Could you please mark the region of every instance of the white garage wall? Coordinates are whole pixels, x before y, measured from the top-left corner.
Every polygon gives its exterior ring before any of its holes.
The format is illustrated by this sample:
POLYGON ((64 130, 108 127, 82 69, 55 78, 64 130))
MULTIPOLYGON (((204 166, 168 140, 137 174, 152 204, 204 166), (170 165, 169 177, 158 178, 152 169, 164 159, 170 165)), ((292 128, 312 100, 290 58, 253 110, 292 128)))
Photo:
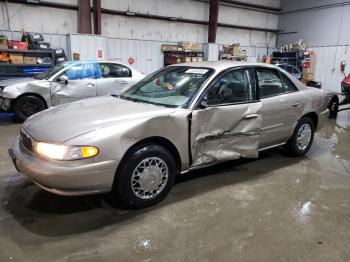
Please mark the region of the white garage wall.
MULTIPOLYGON (((71 10, 65 10, 56 8, 38 7, 30 5, 18 4, 13 4, 9 3, 8 6, 10 21, 10 29, 16 31, 20 31, 24 30, 30 32, 39 32, 59 34, 64 34, 77 32, 78 28, 78 12, 71 10)), ((0 30, 9 30, 7 20, 5 4, 3 1, 0 5, 0 30)), ((71 4, 77 4, 77 0, 65 0, 56 1, 50 0, 50 2, 66 3, 71 4)))
MULTIPOLYGON (((102 14, 102 34, 111 37, 131 39, 165 41, 176 41, 186 40, 200 42, 207 42, 207 26, 167 21, 163 21, 113 15, 102 14)), ((10 29, 16 31, 42 32, 46 33, 61 34, 78 33, 78 12, 75 11, 21 4, 15 4, 9 3, 10 29)), ((164 16, 184 18, 204 21, 208 21, 209 4, 204 2, 189 0, 126 0, 122 1, 108 0, 102 0, 102 7, 108 9, 122 11, 129 11, 164 16)), ((220 5, 219 22, 244 26, 277 29, 278 25, 278 15, 265 12, 255 11, 224 5, 220 5)), ((276 41, 274 36, 268 44, 267 41, 266 33, 253 31, 227 28, 219 28, 217 37, 218 43, 225 44, 230 44, 234 42, 239 42, 243 45, 256 45, 262 43, 274 46, 276 41)), ((0 6, 0 30, 8 30, 5 3, 1 1, 0 6)), ((261 1, 257 0, 241 1, 244 2, 275 7, 279 7, 280 0, 265 0, 261 1)), ((47 2, 63 3, 77 6, 78 0, 50 0, 47 2)))
MULTIPOLYGON (((163 67, 163 61, 164 57, 161 51, 161 44, 176 44, 176 42, 138 40, 111 38, 113 37, 102 37, 104 36, 97 37, 93 35, 71 34, 67 37, 71 47, 71 54, 75 53, 79 53, 82 60, 106 60, 119 62, 127 65, 129 58, 133 58, 134 62, 133 67, 143 73, 148 74, 157 70, 163 67), (98 50, 102 51, 102 57, 98 58, 98 50)), ((260 47, 242 46, 242 49, 246 51, 248 56, 254 57, 266 55, 267 51, 267 47, 260 47)))
POLYGON ((341 82, 344 77, 344 73, 340 72, 340 65, 342 60, 346 61, 347 65, 346 73, 350 73, 349 67, 350 67, 350 45, 344 45, 342 46, 332 46, 316 47, 312 47, 309 49, 315 51, 317 56, 316 65, 315 77, 317 80, 322 82, 322 89, 328 92, 341 92, 341 82))
MULTIPOLYGON (((208 37, 208 31, 207 26, 176 22, 154 20, 132 17, 126 17, 106 14, 102 14, 102 33, 107 36, 131 39, 167 41, 181 41, 183 40, 201 42, 206 42, 208 37)), ((209 13, 209 4, 201 2, 188 0, 129 0, 122 1, 106 0, 101 2, 103 8, 121 11, 125 11, 170 17, 207 21, 209 13)), ((278 25, 278 15, 264 12, 254 11, 233 7, 221 5, 219 13, 219 22, 229 24, 272 29, 277 29, 278 25)), ((217 35, 217 42, 221 44, 231 44, 235 42, 239 42, 243 45, 256 45, 262 43, 267 44, 266 39, 266 33, 254 31, 219 27, 217 35)), ((279 7, 279 0, 271 0, 257 1, 242 1, 266 6, 279 7)), ((271 46, 275 46, 277 38, 273 37, 269 44, 271 46)), ((268 39, 272 38, 269 35, 268 39)))
POLYGON ((343 59, 347 62, 345 73, 350 73, 350 54, 349 50, 350 40, 350 35, 347 28, 350 23, 350 2, 338 0, 296 0, 292 1, 286 0, 281 0, 282 13, 279 20, 279 29, 288 32, 296 32, 298 33, 280 35, 278 39, 278 46, 297 42, 300 38, 305 41, 310 50, 316 51, 316 66, 315 79, 322 82, 323 90, 331 92, 340 92, 340 82, 344 78, 344 74, 340 70, 340 64, 343 59))
MULTIPOLYGON (((0 2, 0 21, 3 25, 0 29, 11 38, 13 34, 16 40, 20 39, 20 33, 22 29, 29 32, 39 32, 44 33, 45 40, 51 43, 52 47, 62 47, 66 49, 68 56, 75 52, 80 54, 82 59, 98 59, 97 50, 103 50, 103 59, 119 61, 124 63, 128 63, 128 58, 133 57, 135 61, 134 67, 144 73, 149 73, 163 67, 163 54, 160 50, 161 44, 173 44, 179 41, 190 41, 202 43, 206 43, 208 36, 208 28, 204 25, 147 19, 141 18, 102 14, 102 36, 84 35, 77 34, 78 26, 78 12, 54 8, 38 7, 19 4, 9 4, 10 26, 15 33, 7 32, 6 18, 4 10, 5 4, 0 2)), ((102 8, 121 11, 129 11, 154 15, 174 17, 204 21, 208 21, 209 3, 191 0, 126 0, 122 1, 108 0, 102 0, 102 8)), ((262 56, 266 54, 268 47, 274 48, 276 44, 276 34, 251 30, 247 30, 219 27, 217 34, 217 43, 224 44, 241 43, 242 49, 246 50, 247 54, 252 57, 262 56)), ((278 23, 278 15, 265 12, 249 10, 225 5, 220 5, 219 22, 244 26, 273 29, 277 29, 278 23)), ((241 0, 243 2, 274 7, 279 7, 281 0, 241 0)), ((61 0, 57 1, 49 0, 52 2, 77 5, 78 0, 61 0)))

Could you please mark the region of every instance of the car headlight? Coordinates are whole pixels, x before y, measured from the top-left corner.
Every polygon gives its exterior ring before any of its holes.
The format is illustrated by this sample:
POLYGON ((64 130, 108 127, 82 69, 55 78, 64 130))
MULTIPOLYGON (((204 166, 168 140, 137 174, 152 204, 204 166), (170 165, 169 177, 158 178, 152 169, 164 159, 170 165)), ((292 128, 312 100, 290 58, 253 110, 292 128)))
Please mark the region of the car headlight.
POLYGON ((41 142, 37 142, 34 146, 34 150, 40 155, 51 159, 60 160, 76 160, 89 158, 93 157, 97 155, 99 151, 98 148, 90 146, 72 146, 52 144, 41 142))

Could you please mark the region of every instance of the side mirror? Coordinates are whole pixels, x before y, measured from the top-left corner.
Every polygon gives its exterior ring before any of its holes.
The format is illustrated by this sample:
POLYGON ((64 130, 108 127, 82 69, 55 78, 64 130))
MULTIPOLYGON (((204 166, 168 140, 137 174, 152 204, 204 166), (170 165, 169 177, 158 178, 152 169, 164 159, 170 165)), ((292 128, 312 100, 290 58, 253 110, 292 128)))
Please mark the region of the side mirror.
POLYGON ((59 83, 63 83, 67 85, 68 84, 68 80, 67 76, 63 75, 62 75, 55 80, 59 83))
POLYGON ((208 103, 207 105, 207 101, 206 96, 201 102, 199 105, 200 110, 201 109, 205 109, 209 107, 208 103))

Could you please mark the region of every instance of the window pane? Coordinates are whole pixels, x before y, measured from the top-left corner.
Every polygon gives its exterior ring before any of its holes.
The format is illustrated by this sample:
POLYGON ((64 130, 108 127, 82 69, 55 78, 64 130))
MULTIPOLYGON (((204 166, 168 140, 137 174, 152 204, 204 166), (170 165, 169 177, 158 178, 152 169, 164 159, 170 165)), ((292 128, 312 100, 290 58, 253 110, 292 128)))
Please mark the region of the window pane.
POLYGON ((277 72, 268 70, 257 70, 257 74, 259 86, 260 96, 262 98, 264 98, 281 94, 285 92, 280 78, 279 77, 277 72))
POLYGON ((71 80, 75 80, 90 79, 94 79, 99 78, 100 74, 100 71, 97 65, 98 64, 91 63, 93 64, 87 63, 82 63, 84 64, 80 64, 74 65, 70 68, 64 73, 70 81, 71 80))
POLYGON ((286 66, 285 70, 289 73, 292 74, 293 74, 293 66, 286 66))
POLYGON ((298 90, 296 86, 294 84, 289 78, 290 77, 288 77, 281 72, 281 77, 283 84, 284 88, 284 92, 290 92, 298 90))
POLYGON ((254 94, 253 94, 250 82, 250 78, 249 74, 247 70, 236 70, 230 72, 226 74, 212 87, 208 90, 207 95, 207 101, 208 105, 225 104, 237 103, 242 102, 250 101, 254 100, 254 94))
POLYGON ((148 76, 138 83, 120 93, 120 97, 123 99, 127 99, 154 104, 158 104, 173 107, 179 107, 187 104, 195 95, 202 86, 205 81, 209 78, 213 70, 205 68, 193 68, 185 66, 172 66, 174 67, 165 68, 155 73, 148 76))
POLYGON ((102 73, 102 74, 104 78, 113 78, 130 77, 131 75, 131 71, 126 67, 122 65, 116 64, 102 64, 100 65, 102 73))

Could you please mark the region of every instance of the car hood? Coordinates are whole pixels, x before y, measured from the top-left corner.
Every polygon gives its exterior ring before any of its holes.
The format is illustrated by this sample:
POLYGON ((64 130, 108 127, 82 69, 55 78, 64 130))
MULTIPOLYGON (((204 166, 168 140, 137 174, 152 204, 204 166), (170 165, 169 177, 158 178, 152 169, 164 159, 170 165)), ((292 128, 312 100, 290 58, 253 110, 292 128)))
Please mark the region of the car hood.
POLYGON ((4 80, 1 80, 0 83, 0 87, 5 87, 7 86, 20 84, 27 83, 35 81, 37 81, 36 79, 27 77, 25 78, 12 78, 4 80))
POLYGON ((112 125, 132 121, 136 119, 147 118, 166 114, 170 114, 176 111, 172 108, 168 108, 144 103, 138 103, 109 96, 111 97, 99 97, 82 100, 68 104, 50 108, 34 115, 24 122, 23 129, 37 141, 41 141, 53 143, 61 143, 78 136, 102 128, 112 125))

